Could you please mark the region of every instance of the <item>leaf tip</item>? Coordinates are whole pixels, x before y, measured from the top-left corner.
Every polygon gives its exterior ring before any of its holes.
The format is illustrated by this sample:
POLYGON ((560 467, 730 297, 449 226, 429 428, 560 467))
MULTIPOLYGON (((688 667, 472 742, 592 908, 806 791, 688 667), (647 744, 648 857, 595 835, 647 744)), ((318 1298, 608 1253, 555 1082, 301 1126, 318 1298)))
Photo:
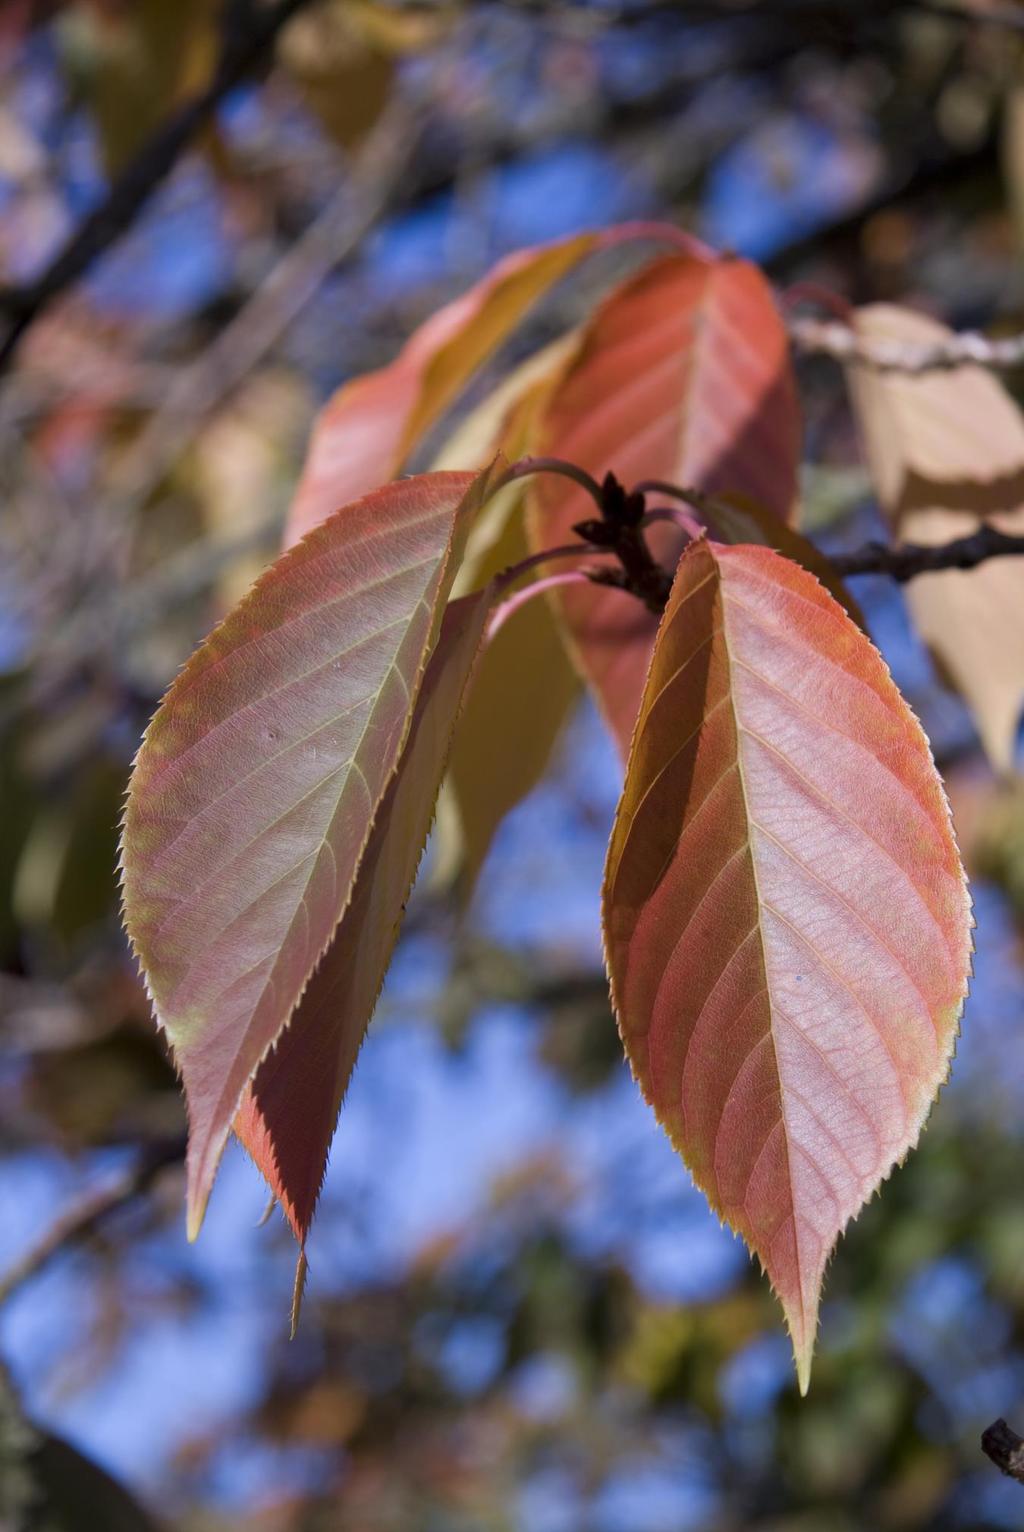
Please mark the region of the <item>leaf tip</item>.
POLYGON ((780 1302, 793 1353, 798 1389, 801 1398, 805 1398, 809 1391, 820 1314, 821 1276, 817 1278, 816 1291, 784 1294, 769 1269, 763 1266, 776 1297, 780 1302))
POLYGON ((187 1239, 190 1244, 195 1242, 199 1235, 205 1215, 206 1201, 190 1194, 188 1199, 187 1210, 187 1239))

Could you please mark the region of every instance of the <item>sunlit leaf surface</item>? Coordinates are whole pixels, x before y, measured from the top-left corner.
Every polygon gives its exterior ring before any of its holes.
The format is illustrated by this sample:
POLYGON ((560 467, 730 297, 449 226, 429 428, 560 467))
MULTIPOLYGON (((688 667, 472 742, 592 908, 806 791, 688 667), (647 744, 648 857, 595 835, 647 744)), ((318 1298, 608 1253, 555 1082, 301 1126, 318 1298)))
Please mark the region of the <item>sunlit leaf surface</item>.
MULTIPOLYGON (((785 331, 766 278, 749 263, 729 258, 710 260, 675 254, 652 263, 605 300, 585 330, 579 355, 545 416, 539 450, 571 461, 600 477, 610 469, 628 486, 641 479, 660 479, 713 494, 741 494, 781 520, 788 520, 795 506, 799 455, 799 417, 785 331)), ((572 589, 554 597, 565 621, 572 651, 625 757, 627 752, 657 623, 634 601, 613 590, 572 589)), ((595 513, 584 491, 565 479, 546 476, 538 479, 530 534, 536 548, 571 540, 573 524, 595 513)), ((663 527, 652 530, 651 543, 670 568, 678 557, 683 535, 663 527)))
POLYGON ((713 1206, 758 1255, 782 1303, 790 1330, 802 1389, 807 1387, 823 1272, 838 1235, 917 1137, 949 1066, 967 985, 970 955, 970 906, 945 797, 924 735, 869 641, 810 574, 768 549, 699 542, 686 550, 659 633, 608 856, 604 897, 606 954, 623 1042, 641 1088, 713 1206))
POLYGON ((342 510, 274 565, 196 653, 170 690, 146 734, 133 774, 122 844, 127 925, 185 1085, 190 1115, 189 1179, 190 1229, 197 1230, 225 1139, 245 1085, 287 1023, 348 902, 373 816, 403 747, 415 698, 470 520, 486 489, 486 476, 439 473, 389 486, 342 510))

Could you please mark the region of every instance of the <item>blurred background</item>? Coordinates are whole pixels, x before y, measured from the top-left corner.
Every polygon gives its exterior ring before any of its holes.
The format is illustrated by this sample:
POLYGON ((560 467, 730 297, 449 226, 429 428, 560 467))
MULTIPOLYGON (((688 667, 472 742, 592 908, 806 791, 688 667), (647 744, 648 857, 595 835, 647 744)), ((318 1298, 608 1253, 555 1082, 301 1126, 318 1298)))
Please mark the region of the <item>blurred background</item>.
MULTIPOLYGON (((1024 1420, 1024 790, 992 778, 961 704, 942 689, 890 583, 857 581, 876 639, 931 736, 974 880, 978 954, 957 1061, 919 1149, 854 1224, 832 1264, 811 1397, 799 1401, 780 1313, 742 1248, 708 1212, 627 1076, 601 977, 597 890, 618 784, 614 752, 589 707, 571 721, 550 778, 506 820, 464 915, 428 865, 346 1105, 310 1250, 311 1278, 298 1339, 286 1339, 294 1248, 279 1216, 257 1228, 266 1193, 237 1146, 228 1153, 199 1243, 184 1241, 181 1099, 119 929, 115 837, 127 772, 144 723, 189 650, 273 554, 315 409, 342 379, 389 360, 414 326, 512 247, 629 217, 661 216, 762 261, 777 283, 822 282, 855 301, 892 298, 1001 335, 1024 329, 1024 10, 981 0, 769 0, 760 4, 327 0, 268 7, 242 0, 4 0, 0 5, 0 977, 0 1526, 61 1532, 690 1532, 861 1532, 1024 1527, 1024 1493, 980 1455, 979 1433, 997 1414, 1024 1420)), ((835 363, 800 359, 806 422, 805 525, 829 547, 851 547, 880 532, 835 363)), ((619 267, 595 261, 546 303, 501 361, 513 360, 573 324, 619 267)))

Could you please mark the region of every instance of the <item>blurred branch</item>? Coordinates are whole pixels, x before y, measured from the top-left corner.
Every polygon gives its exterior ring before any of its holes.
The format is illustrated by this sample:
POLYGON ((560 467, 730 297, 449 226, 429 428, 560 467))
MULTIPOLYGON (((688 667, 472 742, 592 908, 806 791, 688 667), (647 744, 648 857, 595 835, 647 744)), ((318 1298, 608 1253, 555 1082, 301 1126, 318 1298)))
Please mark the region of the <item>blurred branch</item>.
POLYGON ((945 20, 962 23, 993 26, 1024 33, 1024 14, 1018 5, 993 3, 970 3, 966 0, 933 0, 906 0, 905 9, 931 15, 945 20))
POLYGON ((117 465, 111 496, 91 534, 90 560, 101 576, 96 594, 64 619, 58 636, 47 630, 41 638, 46 686, 58 688, 86 654, 115 650, 156 616, 212 585, 233 558, 263 546, 280 526, 281 506, 272 506, 238 537, 215 543, 205 540, 185 550, 152 576, 127 589, 110 582, 109 569, 120 567, 135 512, 157 488, 211 414, 259 364, 339 262, 355 250, 393 198, 419 136, 414 111, 400 106, 388 113, 363 151, 355 176, 340 189, 211 344, 170 383, 164 401, 117 465))
POLYGON ((950 370, 966 364, 975 364, 997 369, 1011 369, 1024 365, 1024 333, 995 338, 969 331, 956 333, 933 343, 914 345, 886 339, 866 339, 841 321, 804 318, 791 318, 787 327, 794 343, 803 353, 825 355, 844 363, 854 363, 885 371, 898 371, 913 374, 939 370, 950 370))
POLYGON ((999 1418, 983 1432, 981 1440, 982 1450, 1003 1474, 1024 1484, 1024 1439, 1011 1428, 1004 1419, 999 1418))
POLYGON ((56 1220, 34 1245, 0 1277, 0 1305, 8 1300, 14 1292, 35 1276, 61 1252, 86 1238, 115 1211, 147 1192, 163 1169, 184 1159, 186 1144, 184 1136, 155 1141, 142 1147, 135 1164, 113 1182, 90 1193, 56 1220))
POLYGON ((973 3, 969 0, 865 0, 853 7, 848 0, 733 0, 732 5, 723 5, 721 0, 648 0, 642 4, 602 5, 589 14, 587 8, 560 0, 515 0, 515 8, 530 14, 576 18, 605 25, 635 25, 663 15, 693 23, 727 22, 745 18, 767 18, 804 23, 818 19, 828 20, 838 14, 847 22, 861 25, 896 19, 905 14, 923 14, 957 25, 987 25, 1024 33, 1024 12, 1012 3, 973 3))
MULTIPOLYGON (((10 317, 10 327, 0 347, 0 374, 10 363, 24 334, 52 301, 81 278, 94 262, 129 229, 139 213, 168 175, 195 135, 228 95, 255 69, 286 24, 310 0, 278 0, 270 7, 246 6, 246 24, 226 25, 221 54, 207 87, 186 101, 156 130, 112 185, 105 199, 86 217, 46 269, 25 287, 0 291, 0 308, 10 317)), ((228 22, 237 22, 237 5, 227 7, 228 22)))
POLYGON ((209 346, 174 378, 161 405, 119 465, 117 473, 117 499, 137 501, 152 492, 210 413, 249 375, 318 290, 333 268, 357 248, 390 204, 419 136, 414 115, 400 106, 386 115, 364 150, 352 182, 340 189, 275 265, 260 286, 209 346))
POLYGON ((1007 534, 986 521, 977 532, 945 544, 930 546, 907 544, 895 547, 873 541, 849 554, 832 556, 829 561, 840 576, 884 574, 902 583, 922 574, 953 569, 970 570, 992 557, 1009 555, 1024 556, 1024 536, 1007 534))

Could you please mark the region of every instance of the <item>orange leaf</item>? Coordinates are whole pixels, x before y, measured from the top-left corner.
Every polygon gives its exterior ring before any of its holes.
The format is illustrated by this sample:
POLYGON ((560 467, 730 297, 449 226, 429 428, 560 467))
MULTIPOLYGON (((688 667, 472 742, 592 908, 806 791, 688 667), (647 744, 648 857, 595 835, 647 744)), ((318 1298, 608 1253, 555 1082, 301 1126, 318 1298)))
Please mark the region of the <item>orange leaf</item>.
POLYGON ((936 1092, 947 1076, 970 971, 970 906, 946 801, 925 737, 870 642, 809 573, 767 548, 718 546, 701 539, 685 551, 659 631, 608 857, 604 895, 605 943, 615 1007, 628 1057, 646 1097, 712 1205, 759 1257, 782 1303, 793 1341, 801 1389, 806 1392, 825 1265, 842 1229, 917 1139, 936 1092))
POLYGON ((302 477, 290 509, 284 544, 291 545, 338 507, 395 476, 425 430, 439 418, 487 355, 509 335, 531 305, 607 236, 586 234, 548 245, 517 252, 498 263, 480 283, 436 313, 414 333, 392 364, 343 385, 326 405, 317 419, 302 477))
MULTIPOLYGON (((799 454, 799 418, 786 334, 767 281, 754 265, 733 258, 705 259, 686 254, 659 259, 621 286, 604 302, 585 331, 579 355, 555 393, 541 429, 537 451, 567 459, 600 478, 610 469, 628 486, 644 479, 662 479, 709 494, 742 495, 782 521, 790 520, 796 501, 799 454)), ((554 598, 564 618, 573 655, 625 757, 657 625, 630 597, 610 589, 571 589, 554 598)), ((570 541, 572 524, 593 515, 593 507, 579 487, 547 475, 536 482, 530 537, 536 549, 570 541)), ((671 569, 682 547, 682 534, 661 526, 651 532, 651 547, 671 569)))

